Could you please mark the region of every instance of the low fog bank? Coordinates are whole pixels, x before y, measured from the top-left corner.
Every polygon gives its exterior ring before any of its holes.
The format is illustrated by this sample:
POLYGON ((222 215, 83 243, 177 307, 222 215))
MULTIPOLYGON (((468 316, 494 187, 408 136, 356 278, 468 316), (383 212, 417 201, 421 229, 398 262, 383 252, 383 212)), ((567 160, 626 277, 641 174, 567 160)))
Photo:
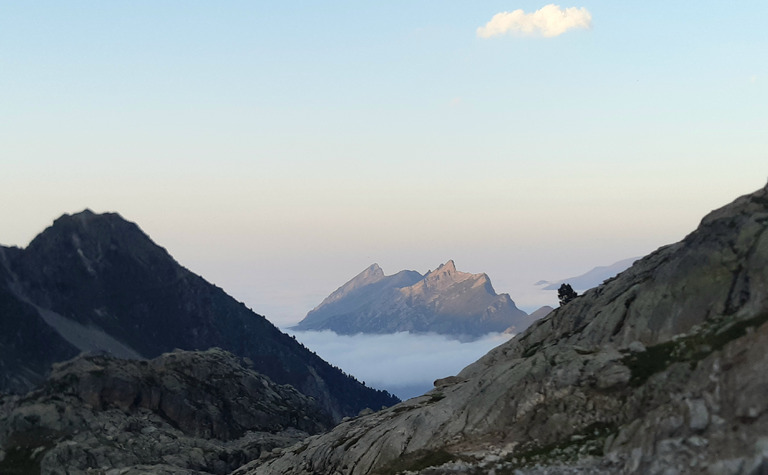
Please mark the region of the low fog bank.
POLYGON ((461 369, 480 358, 493 348, 510 339, 511 335, 494 333, 470 342, 461 342, 442 335, 401 333, 381 335, 360 334, 351 336, 337 334, 331 331, 298 332, 290 330, 284 330, 327 361, 372 387, 389 391, 403 400, 420 395, 431 389, 435 379, 457 374, 461 369))

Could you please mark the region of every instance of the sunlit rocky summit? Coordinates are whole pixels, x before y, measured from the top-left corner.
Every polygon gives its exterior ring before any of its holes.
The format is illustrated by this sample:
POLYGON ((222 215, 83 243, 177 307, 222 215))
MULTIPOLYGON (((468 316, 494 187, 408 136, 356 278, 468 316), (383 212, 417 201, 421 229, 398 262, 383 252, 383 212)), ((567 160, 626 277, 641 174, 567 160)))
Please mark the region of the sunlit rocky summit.
POLYGON ((275 474, 346 474, 393 473, 447 474, 516 473, 547 474, 572 473, 675 473, 756 474, 768 471, 768 268, 768 186, 707 215, 696 230, 679 243, 660 248, 614 278, 570 301, 453 377, 437 380, 433 391, 374 414, 344 422, 327 434, 311 437, 269 460, 259 460, 236 471, 238 475, 275 474))
POLYGON ((377 264, 373 264, 334 292, 304 318, 294 329, 299 330, 331 330, 339 334, 373 333, 377 334, 403 332, 425 333, 430 332, 458 337, 477 337, 491 332, 522 331, 534 320, 516 306, 508 294, 496 294, 487 275, 462 272, 456 269, 455 263, 451 260, 424 275, 414 271, 402 271, 388 277, 377 264))

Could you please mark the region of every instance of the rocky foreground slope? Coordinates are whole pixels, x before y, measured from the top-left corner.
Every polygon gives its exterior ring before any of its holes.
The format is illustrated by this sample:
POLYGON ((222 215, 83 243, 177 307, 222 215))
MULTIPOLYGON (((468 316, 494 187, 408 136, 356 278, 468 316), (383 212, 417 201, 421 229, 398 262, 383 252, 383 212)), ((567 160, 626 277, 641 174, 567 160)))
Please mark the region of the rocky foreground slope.
POLYGON ((276 458, 245 465, 236 474, 343 474, 394 473, 405 470, 425 474, 474 473, 573 473, 767 473, 768 464, 768 272, 768 186, 704 217, 698 229, 679 243, 659 249, 613 279, 566 304, 453 377, 437 381, 433 391, 378 413, 344 422, 327 434, 307 438, 276 458))
POLYGON ((496 294, 487 274, 474 274, 458 271, 453 261, 449 261, 423 276, 416 271, 402 271, 387 277, 378 265, 374 264, 335 291, 305 317, 294 329, 299 330, 331 330, 339 334, 371 333, 376 334, 403 332, 425 333, 432 332, 459 338, 474 338, 493 332, 502 332, 511 328, 516 332, 524 329, 534 320, 516 306, 508 294, 496 294))
POLYGON ((148 361, 123 360, 102 356, 82 356, 55 366, 49 379, 38 389, 25 395, 0 397, 0 474, 24 474, 105 473, 191 473, 225 474, 275 448, 289 445, 311 434, 326 430, 332 426, 332 417, 314 401, 287 385, 276 385, 270 379, 247 368, 250 363, 217 348, 202 352, 175 351, 148 361))

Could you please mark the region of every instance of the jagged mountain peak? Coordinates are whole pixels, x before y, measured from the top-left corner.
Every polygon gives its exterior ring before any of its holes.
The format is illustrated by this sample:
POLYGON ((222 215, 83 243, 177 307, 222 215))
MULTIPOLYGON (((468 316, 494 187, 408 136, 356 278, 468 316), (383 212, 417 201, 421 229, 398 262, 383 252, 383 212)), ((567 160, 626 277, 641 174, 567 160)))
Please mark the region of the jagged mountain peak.
POLYGON ((81 210, 83 211, 72 213, 65 213, 55 220, 52 227, 54 228, 58 225, 62 225, 71 222, 75 222, 85 226, 95 222, 130 222, 116 212, 111 212, 97 213, 88 208, 81 210))
MULTIPOLYGON (((97 216, 97 213, 94 213, 90 208, 86 208, 81 211, 77 213, 74 213, 70 216, 78 217, 82 219, 87 219, 93 216, 97 216)), ((65 213, 65 215, 69 215, 67 214, 65 213)))
POLYGON ((354 282, 364 282, 368 283, 373 281, 377 281, 384 277, 385 275, 381 267, 377 263, 373 263, 373 264, 360 273, 356 277, 351 280, 354 282))
POLYGON ((358 274, 338 289, 337 291, 347 292, 356 288, 374 283, 379 281, 386 276, 380 266, 376 263, 374 263, 358 274))
POLYGON ((386 278, 385 274, 378 264, 374 263, 358 274, 333 292, 316 307, 311 311, 313 312, 318 310, 325 306, 331 305, 336 302, 341 300, 357 292, 361 289, 380 282, 386 278))
POLYGON ((428 271, 425 275, 425 279, 438 279, 444 276, 450 276, 456 278, 453 276, 464 276, 468 273, 461 272, 456 269, 455 262, 452 260, 448 260, 446 263, 442 264, 432 271, 428 271))
POLYGON ((125 219, 117 213, 95 213, 87 209, 78 213, 62 215, 31 241, 29 245, 24 251, 24 264, 27 272, 40 278, 44 275, 50 278, 67 280, 71 278, 71 269, 91 278, 102 277, 117 268, 122 268, 124 272, 120 279, 128 280, 146 278, 139 275, 145 272, 151 272, 153 279, 160 281, 172 281, 181 277, 179 265, 165 249, 157 244, 134 223, 125 219))
POLYGON ((78 213, 72 214, 65 214, 55 220, 52 225, 47 228, 31 241, 27 249, 32 252, 61 250, 61 246, 72 246, 83 251, 91 251, 90 246, 97 246, 103 248, 130 248, 131 251, 152 249, 167 254, 163 248, 157 245, 134 223, 125 219, 119 213, 95 213, 88 208, 78 213))
MULTIPOLYGON (((450 260, 433 271, 428 272, 425 276, 422 282, 414 286, 413 293, 431 293, 444 291, 456 284, 471 280, 475 281, 471 287, 490 286, 490 280, 486 274, 474 274, 458 271, 453 260, 450 260)), ((495 296, 496 294, 491 285, 490 290, 491 295, 495 296)))
POLYGON ((309 312, 305 318, 294 328, 298 330, 315 330, 328 329, 328 319, 340 315, 351 314, 372 303, 383 295, 389 295, 396 290, 413 284, 421 280, 423 276, 415 271, 404 270, 390 276, 386 276, 378 264, 373 264, 367 268, 324 299, 319 305, 309 312))
POLYGON ((475 337, 492 332, 500 332, 512 326, 519 330, 528 326, 531 321, 523 311, 518 309, 508 294, 496 295, 487 274, 474 274, 458 271, 452 259, 423 276, 413 271, 402 271, 394 275, 379 277, 373 265, 340 288, 309 313, 295 328, 299 330, 332 330, 340 334, 414 332, 435 332, 460 338, 475 337), (377 275, 374 280, 369 275, 377 275))
POLYGON ((442 264, 437 268, 435 272, 444 271, 442 272, 449 273, 453 273, 457 272, 457 271, 454 260, 450 259, 446 263, 442 264))

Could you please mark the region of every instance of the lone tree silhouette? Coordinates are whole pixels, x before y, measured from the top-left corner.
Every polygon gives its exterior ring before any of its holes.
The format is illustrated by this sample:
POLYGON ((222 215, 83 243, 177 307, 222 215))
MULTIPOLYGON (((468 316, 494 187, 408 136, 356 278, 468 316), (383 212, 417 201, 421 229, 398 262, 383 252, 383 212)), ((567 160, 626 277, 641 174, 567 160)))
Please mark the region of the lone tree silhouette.
POLYGON ((574 291, 570 284, 563 283, 558 290, 558 296, 561 306, 566 304, 578 296, 577 292, 574 291))

